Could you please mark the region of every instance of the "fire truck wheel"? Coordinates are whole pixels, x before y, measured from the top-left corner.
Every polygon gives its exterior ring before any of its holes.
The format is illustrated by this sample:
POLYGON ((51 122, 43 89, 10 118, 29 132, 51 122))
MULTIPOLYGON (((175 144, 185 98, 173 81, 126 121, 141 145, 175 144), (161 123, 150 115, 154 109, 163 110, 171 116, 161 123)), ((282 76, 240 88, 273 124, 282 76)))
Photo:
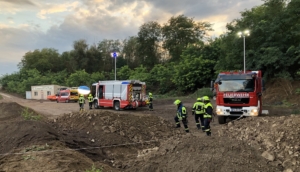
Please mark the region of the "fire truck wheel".
POLYGON ((95 109, 99 109, 99 107, 97 101, 94 101, 94 107, 95 109))
POLYGON ((218 116, 218 120, 219 124, 225 124, 226 122, 226 117, 224 116, 218 116))
POLYGON ((114 109, 117 111, 121 110, 120 109, 120 102, 119 101, 115 101, 114 104, 114 109))

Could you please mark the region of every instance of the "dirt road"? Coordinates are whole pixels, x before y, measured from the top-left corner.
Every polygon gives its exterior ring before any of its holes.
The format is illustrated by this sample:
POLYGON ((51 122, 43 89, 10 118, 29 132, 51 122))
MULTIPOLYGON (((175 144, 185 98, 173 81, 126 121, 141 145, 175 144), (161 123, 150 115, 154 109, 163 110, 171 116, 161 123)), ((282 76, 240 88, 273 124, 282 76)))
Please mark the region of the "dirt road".
MULTIPOLYGON (((224 125, 220 125, 215 121, 212 125, 212 136, 208 137, 197 129, 192 115, 188 116, 190 133, 185 133, 183 128, 175 129, 174 124, 175 107, 172 99, 154 100, 154 107, 155 111, 151 112, 144 108, 133 111, 116 111, 109 109, 86 110, 82 113, 78 113, 79 107, 77 103, 60 103, 45 101, 27 100, 2 93, 4 99, 0 101, 0 127, 1 131, 0 166, 1 171, 85 171, 93 166, 104 171, 238 171, 300 171, 299 165, 299 142, 300 130, 298 126, 300 122, 299 116, 295 116, 247 118, 224 125), (26 106, 33 109, 35 115, 42 114, 43 118, 36 121, 26 120, 20 115, 26 106)), ((190 111, 194 100, 190 99, 183 99, 184 104, 190 111)), ((287 111, 280 115, 289 115, 287 111)))

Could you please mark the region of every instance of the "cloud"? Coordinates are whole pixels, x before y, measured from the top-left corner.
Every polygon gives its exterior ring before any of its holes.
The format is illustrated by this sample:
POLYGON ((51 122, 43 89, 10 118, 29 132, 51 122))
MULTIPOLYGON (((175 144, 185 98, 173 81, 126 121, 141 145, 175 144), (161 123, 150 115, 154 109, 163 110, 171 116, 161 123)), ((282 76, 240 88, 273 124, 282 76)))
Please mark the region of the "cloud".
POLYGON ((2 2, 4 2, 16 5, 28 5, 35 6, 35 4, 29 0, 0 0, 0 4, 2 2))
POLYGON ((45 19, 47 18, 46 15, 57 13, 60 13, 70 11, 77 7, 78 7, 79 3, 78 1, 74 1, 76 2, 69 3, 69 2, 61 4, 52 4, 44 6, 37 15, 38 18, 45 19))
POLYGON ((1 6, 0 14, 16 14, 21 11, 28 10, 32 10, 30 9, 36 8, 36 4, 35 4, 29 0, 0 0, 0 8, 1 6), (27 8, 24 8, 25 7, 27 8))

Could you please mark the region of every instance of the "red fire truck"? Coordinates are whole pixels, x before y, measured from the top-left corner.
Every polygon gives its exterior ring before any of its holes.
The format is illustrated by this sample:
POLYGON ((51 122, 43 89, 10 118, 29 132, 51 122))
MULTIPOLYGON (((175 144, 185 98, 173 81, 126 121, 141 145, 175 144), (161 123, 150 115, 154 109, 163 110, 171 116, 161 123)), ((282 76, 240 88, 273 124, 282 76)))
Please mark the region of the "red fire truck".
POLYGON ((216 102, 216 112, 218 119, 219 124, 223 124, 226 123, 226 118, 230 117, 251 116, 257 116, 263 113, 268 113, 267 110, 262 111, 262 93, 265 89, 261 71, 248 71, 244 72, 238 71, 240 72, 223 72, 219 73, 218 77, 215 82, 214 80, 211 84, 212 91, 214 91, 216 102))
POLYGON ((146 106, 146 86, 145 82, 142 82, 138 80, 129 80, 121 81, 115 80, 117 81, 100 81, 96 83, 93 84, 91 89, 91 93, 94 97, 94 105, 95 109, 105 107, 112 107, 116 110, 125 109, 135 109, 139 107, 143 107, 146 106))

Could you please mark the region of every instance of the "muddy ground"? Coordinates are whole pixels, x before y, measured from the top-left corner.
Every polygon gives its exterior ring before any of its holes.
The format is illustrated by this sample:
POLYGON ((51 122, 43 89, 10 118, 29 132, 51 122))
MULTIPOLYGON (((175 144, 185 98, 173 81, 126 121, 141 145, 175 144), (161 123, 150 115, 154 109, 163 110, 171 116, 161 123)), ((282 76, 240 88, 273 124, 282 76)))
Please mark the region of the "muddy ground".
POLYGON ((268 106, 264 108, 270 110, 270 115, 254 118, 247 118, 229 122, 224 125, 218 125, 216 118, 212 125, 212 136, 208 137, 202 132, 196 129, 195 122, 191 113, 191 109, 194 99, 186 98, 182 100, 189 111, 190 115, 188 116, 190 133, 185 133, 183 128, 175 129, 174 118, 176 109, 173 104, 173 99, 154 100, 154 107, 155 111, 151 112, 145 108, 141 108, 134 111, 116 111, 108 109, 87 110, 81 113, 78 112, 79 107, 77 103, 60 103, 45 101, 27 100, 2 93, 4 99, 0 101, 0 171, 44 171, 50 172, 59 171, 87 171, 93 168, 105 171, 131 171, 168 171, 172 172, 189 171, 252 171, 268 171, 272 172, 281 171, 300 171, 300 137, 300 117, 297 113, 299 107, 286 108, 281 106, 268 106))

